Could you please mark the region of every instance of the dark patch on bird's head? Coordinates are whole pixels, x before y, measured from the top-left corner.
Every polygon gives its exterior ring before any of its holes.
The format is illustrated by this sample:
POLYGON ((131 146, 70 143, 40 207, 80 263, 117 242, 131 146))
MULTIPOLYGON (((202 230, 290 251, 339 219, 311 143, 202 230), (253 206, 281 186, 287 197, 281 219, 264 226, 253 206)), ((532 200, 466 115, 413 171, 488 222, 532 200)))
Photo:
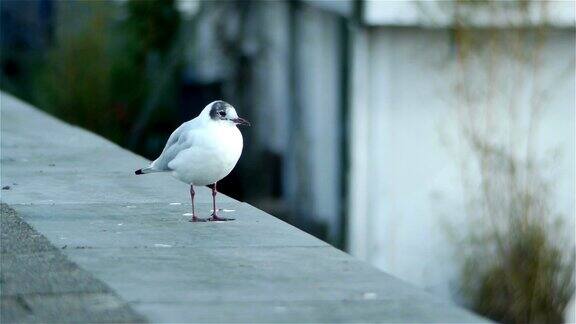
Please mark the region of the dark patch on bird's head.
POLYGON ((228 118, 227 113, 228 115, 228 109, 232 107, 231 105, 223 101, 219 100, 220 101, 215 101, 212 105, 210 112, 210 118, 213 120, 224 120, 228 118))
POLYGON ((250 126, 250 123, 246 120, 239 117, 234 107, 226 102, 220 100, 214 102, 209 105, 206 109, 210 108, 209 115, 212 121, 225 121, 232 125, 243 125, 250 126))

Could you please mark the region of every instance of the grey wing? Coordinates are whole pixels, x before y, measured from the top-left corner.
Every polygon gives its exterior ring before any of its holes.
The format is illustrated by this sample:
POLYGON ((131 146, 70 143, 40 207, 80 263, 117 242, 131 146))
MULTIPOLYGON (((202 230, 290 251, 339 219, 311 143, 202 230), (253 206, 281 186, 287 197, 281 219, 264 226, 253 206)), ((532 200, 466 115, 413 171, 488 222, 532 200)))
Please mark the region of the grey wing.
POLYGON ((170 169, 167 164, 174 159, 178 153, 187 148, 189 148, 191 142, 189 138, 189 130, 194 126, 190 121, 183 124, 172 133, 167 142, 160 156, 154 161, 152 163, 150 167, 155 171, 170 171, 170 169))

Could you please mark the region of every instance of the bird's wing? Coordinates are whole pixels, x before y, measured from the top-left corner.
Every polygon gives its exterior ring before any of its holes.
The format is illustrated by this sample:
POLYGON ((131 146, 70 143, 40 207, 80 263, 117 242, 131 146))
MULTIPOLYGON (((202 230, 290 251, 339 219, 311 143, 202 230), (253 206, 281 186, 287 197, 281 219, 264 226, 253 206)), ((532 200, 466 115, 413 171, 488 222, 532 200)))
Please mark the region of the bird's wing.
POLYGON ((190 148, 193 143, 193 132, 191 132, 196 126, 193 120, 183 124, 174 131, 169 138, 160 156, 154 161, 152 163, 150 167, 156 171, 169 171, 168 163, 174 159, 178 153, 185 149, 190 148))

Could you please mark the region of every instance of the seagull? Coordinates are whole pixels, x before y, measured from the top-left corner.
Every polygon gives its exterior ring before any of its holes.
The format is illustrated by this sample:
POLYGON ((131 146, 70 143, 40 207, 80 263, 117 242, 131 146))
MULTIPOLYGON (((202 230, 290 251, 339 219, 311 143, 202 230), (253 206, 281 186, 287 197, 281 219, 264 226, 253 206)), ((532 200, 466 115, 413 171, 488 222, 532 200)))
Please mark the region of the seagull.
POLYGON ((136 175, 160 172, 170 172, 173 177, 189 185, 192 205, 192 215, 191 222, 220 221, 234 220, 218 216, 216 206, 217 182, 225 177, 233 170, 241 155, 243 147, 243 137, 236 125, 251 125, 248 121, 239 117, 234 107, 228 103, 218 100, 207 105, 197 117, 182 124, 171 134, 160 156, 147 167, 135 171, 136 175), (212 190, 213 211, 210 219, 197 218, 194 207, 195 186, 209 186, 212 190))

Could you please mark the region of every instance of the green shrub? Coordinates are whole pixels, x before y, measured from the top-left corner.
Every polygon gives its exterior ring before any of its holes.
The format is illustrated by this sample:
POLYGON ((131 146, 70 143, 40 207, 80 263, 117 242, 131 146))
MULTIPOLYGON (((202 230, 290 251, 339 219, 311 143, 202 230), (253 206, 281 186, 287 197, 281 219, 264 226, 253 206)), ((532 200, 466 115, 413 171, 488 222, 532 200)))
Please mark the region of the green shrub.
POLYGON ((59 35, 56 45, 46 55, 44 65, 35 78, 35 92, 33 96, 37 105, 55 115, 73 124, 80 125, 110 138, 118 140, 120 130, 117 116, 119 112, 115 110, 112 82, 114 55, 112 51, 112 37, 109 12, 101 6, 92 6, 93 13, 88 16, 88 21, 76 31, 68 31, 59 35))
MULTIPOLYGON (((100 134, 122 145, 127 145, 129 136, 135 137, 134 122, 140 120, 142 113, 146 115, 137 135, 137 141, 147 142, 145 129, 155 126, 148 124, 150 120, 171 124, 174 114, 162 114, 160 107, 173 106, 176 101, 176 86, 170 82, 179 75, 177 67, 164 71, 174 57, 167 57, 166 51, 172 48, 178 37, 179 15, 173 1, 141 1, 133 0, 121 5, 110 1, 92 2, 60 2, 58 12, 63 16, 57 24, 57 42, 45 56, 42 67, 34 78, 33 103, 64 120, 100 134), (166 75, 167 82, 162 82, 160 75, 166 75)), ((140 148, 133 144, 133 149, 140 148)))
POLYGON ((574 292, 574 266, 575 258, 573 237, 568 240, 562 236, 563 230, 557 216, 552 213, 549 201, 549 185, 538 172, 542 167, 536 168, 534 163, 522 163, 506 154, 504 149, 498 149, 474 139, 475 150, 481 158, 483 169, 481 191, 475 202, 477 214, 472 217, 475 221, 465 233, 465 239, 459 247, 462 262, 460 284, 462 294, 473 310, 496 321, 506 323, 562 323, 565 310, 574 292))

